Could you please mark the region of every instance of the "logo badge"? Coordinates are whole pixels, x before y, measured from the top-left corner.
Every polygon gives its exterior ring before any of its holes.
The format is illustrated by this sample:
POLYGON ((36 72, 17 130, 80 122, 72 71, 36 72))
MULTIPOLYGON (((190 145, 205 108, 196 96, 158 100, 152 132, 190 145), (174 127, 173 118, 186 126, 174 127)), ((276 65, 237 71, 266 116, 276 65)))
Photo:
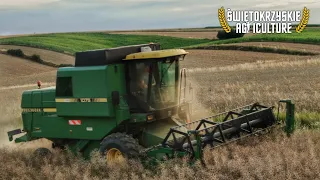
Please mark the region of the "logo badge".
POLYGON ((245 10, 232 10, 229 8, 225 11, 224 7, 218 8, 218 16, 220 24, 223 29, 226 33, 231 33, 231 28, 229 24, 231 22, 235 22, 235 32, 238 33, 249 33, 249 32, 262 34, 271 33, 292 33, 291 31, 292 27, 292 23, 299 22, 296 26, 295 31, 300 34, 304 29, 308 23, 310 15, 310 10, 305 7, 302 11, 296 10, 284 10, 280 11, 272 10, 261 11, 245 10))

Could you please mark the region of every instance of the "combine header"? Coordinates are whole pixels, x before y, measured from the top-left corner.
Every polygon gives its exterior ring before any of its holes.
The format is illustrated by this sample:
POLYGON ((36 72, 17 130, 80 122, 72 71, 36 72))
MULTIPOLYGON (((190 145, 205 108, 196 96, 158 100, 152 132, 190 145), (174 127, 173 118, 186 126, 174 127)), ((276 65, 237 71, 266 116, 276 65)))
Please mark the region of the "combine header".
MULTIPOLYGON (((182 157, 187 155, 193 159, 198 159, 202 160, 203 150, 205 147, 214 148, 240 139, 269 129, 278 124, 278 122, 273 113, 273 107, 267 107, 257 103, 231 110, 231 111, 222 113, 195 121, 171 128, 169 132, 160 145, 147 149, 146 151, 149 157, 155 157, 158 159, 165 159, 172 158, 174 154, 182 157)), ((290 134, 293 130, 294 120, 291 116, 291 122, 287 122, 287 124, 291 129, 286 131, 290 134)), ((287 108, 292 109, 294 105, 291 101, 287 101, 287 108)))
MULTIPOLYGON (((123 158, 136 158, 146 154, 148 158, 160 160, 172 158, 176 155, 181 156, 188 156, 195 160, 202 159, 203 149, 207 147, 214 148, 267 129, 279 123, 273 112, 273 107, 264 106, 257 103, 238 108, 230 111, 191 122, 192 87, 187 82, 186 70, 180 68, 180 63, 188 53, 182 49, 161 50, 159 44, 146 44, 83 52, 76 53, 75 67, 58 68, 56 86, 25 91, 22 96, 21 106, 22 110, 23 129, 18 129, 8 132, 9 140, 13 141, 13 136, 24 132, 24 135, 15 139, 16 143, 30 141, 45 138, 52 141, 52 148, 69 149, 76 153, 80 153, 87 158, 94 149, 99 149, 100 152, 109 162, 123 158)), ((286 100, 287 107, 286 120, 286 131, 292 134, 294 125, 294 105, 290 100, 286 100)))

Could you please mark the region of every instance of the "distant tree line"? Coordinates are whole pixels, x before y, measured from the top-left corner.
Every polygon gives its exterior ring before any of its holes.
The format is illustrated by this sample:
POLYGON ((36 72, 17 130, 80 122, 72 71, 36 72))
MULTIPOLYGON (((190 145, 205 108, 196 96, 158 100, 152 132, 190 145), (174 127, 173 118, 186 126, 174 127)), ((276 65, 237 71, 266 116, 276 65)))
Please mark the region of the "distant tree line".
POLYGON ((223 39, 227 39, 236 38, 243 37, 244 35, 244 33, 236 33, 236 30, 235 29, 231 29, 231 32, 227 33, 223 30, 219 30, 217 36, 217 38, 221 40, 223 39))

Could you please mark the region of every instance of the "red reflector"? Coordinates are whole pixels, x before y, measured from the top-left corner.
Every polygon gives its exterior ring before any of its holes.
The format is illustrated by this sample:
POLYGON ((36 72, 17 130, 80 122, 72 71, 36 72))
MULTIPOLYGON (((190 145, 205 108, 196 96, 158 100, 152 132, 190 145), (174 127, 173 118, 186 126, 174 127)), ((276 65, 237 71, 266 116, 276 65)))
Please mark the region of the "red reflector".
POLYGON ((37 81, 38 88, 40 89, 41 87, 41 81, 37 81))
POLYGON ((69 125, 81 125, 81 120, 69 120, 69 125))

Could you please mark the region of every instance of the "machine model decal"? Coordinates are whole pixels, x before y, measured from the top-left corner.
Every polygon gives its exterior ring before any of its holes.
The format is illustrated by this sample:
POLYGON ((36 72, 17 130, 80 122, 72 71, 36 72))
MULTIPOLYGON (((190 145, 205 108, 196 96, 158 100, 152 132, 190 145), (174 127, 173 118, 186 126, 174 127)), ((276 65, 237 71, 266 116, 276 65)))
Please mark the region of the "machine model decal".
POLYGON ((56 112, 56 108, 42 108, 44 109, 40 108, 24 108, 23 107, 22 112, 56 112))
POLYGON ((66 102, 107 102, 107 98, 56 98, 56 100, 55 101, 59 103, 66 102))

